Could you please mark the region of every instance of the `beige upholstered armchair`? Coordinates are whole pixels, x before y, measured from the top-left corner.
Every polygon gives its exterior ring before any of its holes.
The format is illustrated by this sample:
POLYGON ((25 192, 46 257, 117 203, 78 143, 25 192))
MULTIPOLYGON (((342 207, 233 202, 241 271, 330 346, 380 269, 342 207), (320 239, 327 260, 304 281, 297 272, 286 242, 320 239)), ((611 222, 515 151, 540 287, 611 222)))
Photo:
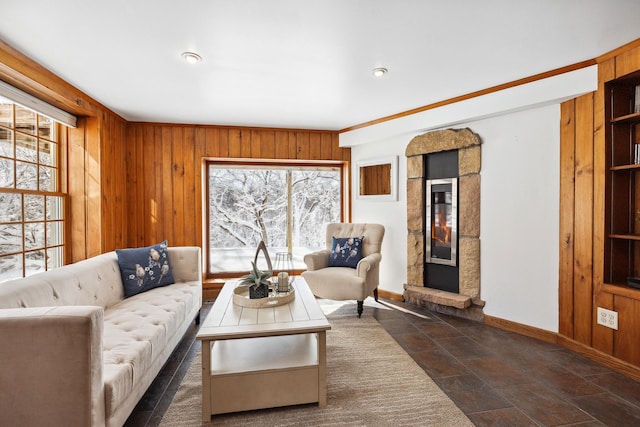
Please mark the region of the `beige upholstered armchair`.
POLYGON ((378 224, 332 223, 327 225, 326 236, 326 249, 305 255, 304 260, 308 269, 302 275, 315 296, 334 300, 357 300, 358 318, 363 313, 363 301, 373 292, 375 300, 378 301, 379 266, 381 259, 381 246, 385 231, 384 226, 378 224))

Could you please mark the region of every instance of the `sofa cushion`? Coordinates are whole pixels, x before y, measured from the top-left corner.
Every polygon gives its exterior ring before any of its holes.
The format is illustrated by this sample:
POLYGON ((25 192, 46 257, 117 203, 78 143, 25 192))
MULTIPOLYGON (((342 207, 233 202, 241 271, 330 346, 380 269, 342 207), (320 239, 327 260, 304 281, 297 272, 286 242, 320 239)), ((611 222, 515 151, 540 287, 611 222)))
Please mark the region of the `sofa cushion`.
POLYGON ((167 242, 166 240, 161 243, 147 247, 116 250, 123 283, 125 298, 159 287, 168 285, 174 283, 174 279, 169 261, 167 242))
POLYGON ((354 269, 346 267, 335 267, 303 272, 302 275, 314 295, 321 298, 336 300, 353 300, 364 301, 367 297, 364 278, 357 275, 354 269))
POLYGON ((362 258, 362 245, 363 237, 343 237, 345 238, 332 237, 332 246, 329 258, 329 267, 345 267, 356 268, 357 264, 362 258))
POLYGON ((201 285, 197 282, 187 282, 159 288, 133 296, 112 307, 104 313, 103 351, 105 399, 105 410, 108 418, 114 413, 140 384, 143 376, 159 371, 164 362, 163 353, 171 350, 177 341, 181 338, 180 327, 193 319, 189 318, 193 306, 200 306, 201 285))

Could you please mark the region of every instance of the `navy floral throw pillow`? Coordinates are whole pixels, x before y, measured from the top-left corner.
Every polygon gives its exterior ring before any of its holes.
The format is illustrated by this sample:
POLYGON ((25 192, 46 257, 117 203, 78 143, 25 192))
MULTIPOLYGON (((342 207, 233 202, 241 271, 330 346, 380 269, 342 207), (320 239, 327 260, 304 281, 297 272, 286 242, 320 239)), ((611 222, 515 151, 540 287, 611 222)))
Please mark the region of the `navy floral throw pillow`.
POLYGON ((342 238, 332 237, 332 247, 329 259, 329 267, 345 267, 356 268, 358 263, 362 258, 362 244, 364 237, 352 237, 342 238))
POLYGON ((168 249, 167 240, 163 242, 149 247, 128 249, 116 250, 124 288, 125 298, 147 291, 154 288, 168 285, 174 283, 172 271, 169 262, 168 249))

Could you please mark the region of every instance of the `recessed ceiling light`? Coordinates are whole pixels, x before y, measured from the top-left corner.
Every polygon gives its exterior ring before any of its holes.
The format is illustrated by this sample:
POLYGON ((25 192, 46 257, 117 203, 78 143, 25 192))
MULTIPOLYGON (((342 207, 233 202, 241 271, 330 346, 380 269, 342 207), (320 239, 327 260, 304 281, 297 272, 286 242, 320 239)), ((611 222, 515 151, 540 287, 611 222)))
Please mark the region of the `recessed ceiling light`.
POLYGON ((195 64, 201 61, 202 61, 202 57, 196 53, 186 51, 188 52, 183 52, 181 56, 189 63, 191 64, 195 64))
POLYGON ((372 74, 376 77, 381 77, 387 74, 389 70, 383 67, 377 67, 372 70, 372 74))

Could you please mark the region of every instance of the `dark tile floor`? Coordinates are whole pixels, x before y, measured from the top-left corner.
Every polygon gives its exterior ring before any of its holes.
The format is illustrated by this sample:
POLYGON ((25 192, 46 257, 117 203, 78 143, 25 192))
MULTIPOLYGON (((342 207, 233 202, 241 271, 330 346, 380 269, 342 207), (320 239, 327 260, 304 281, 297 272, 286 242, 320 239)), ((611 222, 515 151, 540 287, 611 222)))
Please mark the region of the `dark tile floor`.
MULTIPOLYGON (((388 332, 477 426, 640 426, 640 384, 605 367, 561 347, 475 322, 437 313, 412 305, 380 299, 381 304, 367 302, 365 306, 388 332)), ((193 324, 181 343, 127 421, 126 427, 158 425, 199 347, 199 342, 194 340, 197 329, 193 324)), ((211 307, 212 302, 206 302, 201 315, 206 316, 211 307)))

